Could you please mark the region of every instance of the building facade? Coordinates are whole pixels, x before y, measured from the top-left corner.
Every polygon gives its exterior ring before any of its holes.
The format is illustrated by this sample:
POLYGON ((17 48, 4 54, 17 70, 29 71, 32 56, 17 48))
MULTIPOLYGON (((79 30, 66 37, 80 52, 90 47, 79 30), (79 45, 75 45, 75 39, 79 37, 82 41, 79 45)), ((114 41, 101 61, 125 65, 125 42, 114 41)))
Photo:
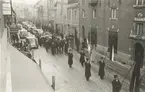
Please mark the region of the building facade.
POLYGON ((48 0, 48 10, 49 18, 50 22, 52 19, 54 21, 56 13, 56 9, 55 5, 57 0, 48 0))
POLYGON ((114 30, 115 34, 117 35, 116 42, 117 46, 116 47, 118 51, 123 52, 128 54, 130 53, 129 48, 131 48, 130 39, 128 39, 128 37, 130 33, 130 31, 133 27, 134 10, 133 6, 134 4, 134 0, 80 0, 80 27, 81 37, 84 38, 88 38, 88 34, 90 30, 91 31, 92 28, 96 30, 97 32, 97 44, 101 45, 107 48, 108 46, 109 48, 109 39, 110 31, 114 30))
POLYGON ((141 53, 141 55, 143 59, 144 62, 144 58, 145 52, 144 53, 145 43, 145 0, 134 0, 133 5, 134 12, 133 19, 133 27, 130 33, 129 39, 130 37, 131 41, 131 52, 132 58, 130 59, 134 60, 136 58, 137 54, 137 53, 141 53))
POLYGON ((56 9, 55 22, 55 29, 57 34, 61 34, 62 32, 64 34, 66 32, 67 28, 67 4, 68 0, 57 0, 56 5, 56 9))
POLYGON ((49 11, 50 7, 50 1, 52 0, 39 0, 34 6, 36 13, 35 12, 36 16, 35 14, 36 18, 37 19, 39 19, 37 21, 42 25, 48 25, 50 20, 49 17, 51 14, 50 13, 50 9, 49 11))
POLYGON ((34 5, 35 11, 34 10, 35 14, 36 14, 34 18, 35 18, 35 24, 38 25, 42 26, 43 22, 42 24, 43 20, 43 8, 42 1, 41 0, 39 1, 34 5))
POLYGON ((79 38, 79 5, 78 1, 74 2, 68 2, 67 13, 67 20, 68 28, 68 32, 69 34, 73 34, 74 35, 77 31, 77 35, 79 38))

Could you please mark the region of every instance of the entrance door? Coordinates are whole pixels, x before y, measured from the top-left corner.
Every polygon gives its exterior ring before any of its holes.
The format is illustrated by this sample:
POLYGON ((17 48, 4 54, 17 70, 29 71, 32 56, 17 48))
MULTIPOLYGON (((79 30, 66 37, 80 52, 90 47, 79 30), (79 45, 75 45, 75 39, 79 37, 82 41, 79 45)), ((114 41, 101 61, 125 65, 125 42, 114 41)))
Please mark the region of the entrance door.
POLYGON ((136 43, 135 46, 135 54, 134 52, 135 56, 134 60, 136 63, 143 64, 144 53, 144 49, 142 45, 140 43, 136 43))
POLYGON ((109 34, 108 45, 109 46, 108 50, 110 53, 110 60, 112 60, 113 62, 114 58, 114 54, 116 53, 117 55, 118 42, 118 32, 110 31, 109 30, 109 34))

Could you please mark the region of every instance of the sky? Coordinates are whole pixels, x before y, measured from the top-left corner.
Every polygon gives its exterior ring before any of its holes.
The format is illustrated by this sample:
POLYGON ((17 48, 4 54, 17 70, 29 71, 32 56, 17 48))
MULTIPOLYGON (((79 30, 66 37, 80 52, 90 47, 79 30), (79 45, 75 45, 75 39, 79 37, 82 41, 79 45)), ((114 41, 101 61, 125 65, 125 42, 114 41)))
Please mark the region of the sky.
POLYGON ((13 3, 20 3, 29 4, 33 4, 33 5, 37 3, 39 1, 37 0, 12 0, 13 3))

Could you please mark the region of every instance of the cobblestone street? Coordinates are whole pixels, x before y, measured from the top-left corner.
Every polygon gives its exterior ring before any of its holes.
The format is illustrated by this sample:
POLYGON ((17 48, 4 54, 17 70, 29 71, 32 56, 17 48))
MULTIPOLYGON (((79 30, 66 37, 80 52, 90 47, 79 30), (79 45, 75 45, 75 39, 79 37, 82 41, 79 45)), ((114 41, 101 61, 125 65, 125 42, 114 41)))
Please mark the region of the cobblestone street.
MULTIPOLYGON (((101 80, 96 71, 94 73, 93 69, 97 69, 96 67, 92 65, 92 74, 91 78, 89 82, 86 81, 84 74, 84 69, 79 62, 79 58, 78 60, 77 56, 73 56, 75 57, 74 60, 73 67, 71 70, 68 66, 67 61, 67 56, 63 55, 59 55, 53 56, 49 53, 46 52, 44 48, 40 48, 39 50, 35 50, 34 52, 34 56, 38 64, 40 63, 38 62, 39 58, 41 58, 42 64, 42 70, 45 76, 51 85, 51 79, 54 74, 56 77, 56 92, 112 92, 112 87, 111 82, 112 80, 107 78, 105 78, 105 80, 101 80), (41 51, 41 55, 40 53, 41 51)), ((105 73, 108 75, 106 75, 107 77, 109 76, 108 74, 114 74, 112 73, 105 73)), ((123 90, 120 92, 128 92, 123 90)), ((74 51, 74 55, 78 55, 75 53, 74 51)))

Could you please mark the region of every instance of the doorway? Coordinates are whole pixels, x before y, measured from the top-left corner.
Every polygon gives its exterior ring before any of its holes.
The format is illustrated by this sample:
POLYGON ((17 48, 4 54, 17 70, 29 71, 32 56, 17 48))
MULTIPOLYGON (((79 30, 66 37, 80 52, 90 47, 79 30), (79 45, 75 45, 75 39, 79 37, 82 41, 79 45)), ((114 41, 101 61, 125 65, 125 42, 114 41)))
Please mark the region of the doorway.
POLYGON ((108 52, 110 52, 110 60, 113 61, 114 61, 115 54, 117 54, 118 44, 118 32, 114 31, 116 32, 112 31, 109 31, 109 34, 108 38, 109 36, 108 43, 108 47, 109 45, 108 52))
POLYGON ((143 46, 139 43, 136 43, 135 46, 135 54, 134 52, 135 56, 134 60, 135 58, 135 61, 142 61, 144 57, 144 50, 143 46), (140 54, 140 57, 138 57, 138 54, 140 54), (137 60, 140 58, 142 60, 137 60))

